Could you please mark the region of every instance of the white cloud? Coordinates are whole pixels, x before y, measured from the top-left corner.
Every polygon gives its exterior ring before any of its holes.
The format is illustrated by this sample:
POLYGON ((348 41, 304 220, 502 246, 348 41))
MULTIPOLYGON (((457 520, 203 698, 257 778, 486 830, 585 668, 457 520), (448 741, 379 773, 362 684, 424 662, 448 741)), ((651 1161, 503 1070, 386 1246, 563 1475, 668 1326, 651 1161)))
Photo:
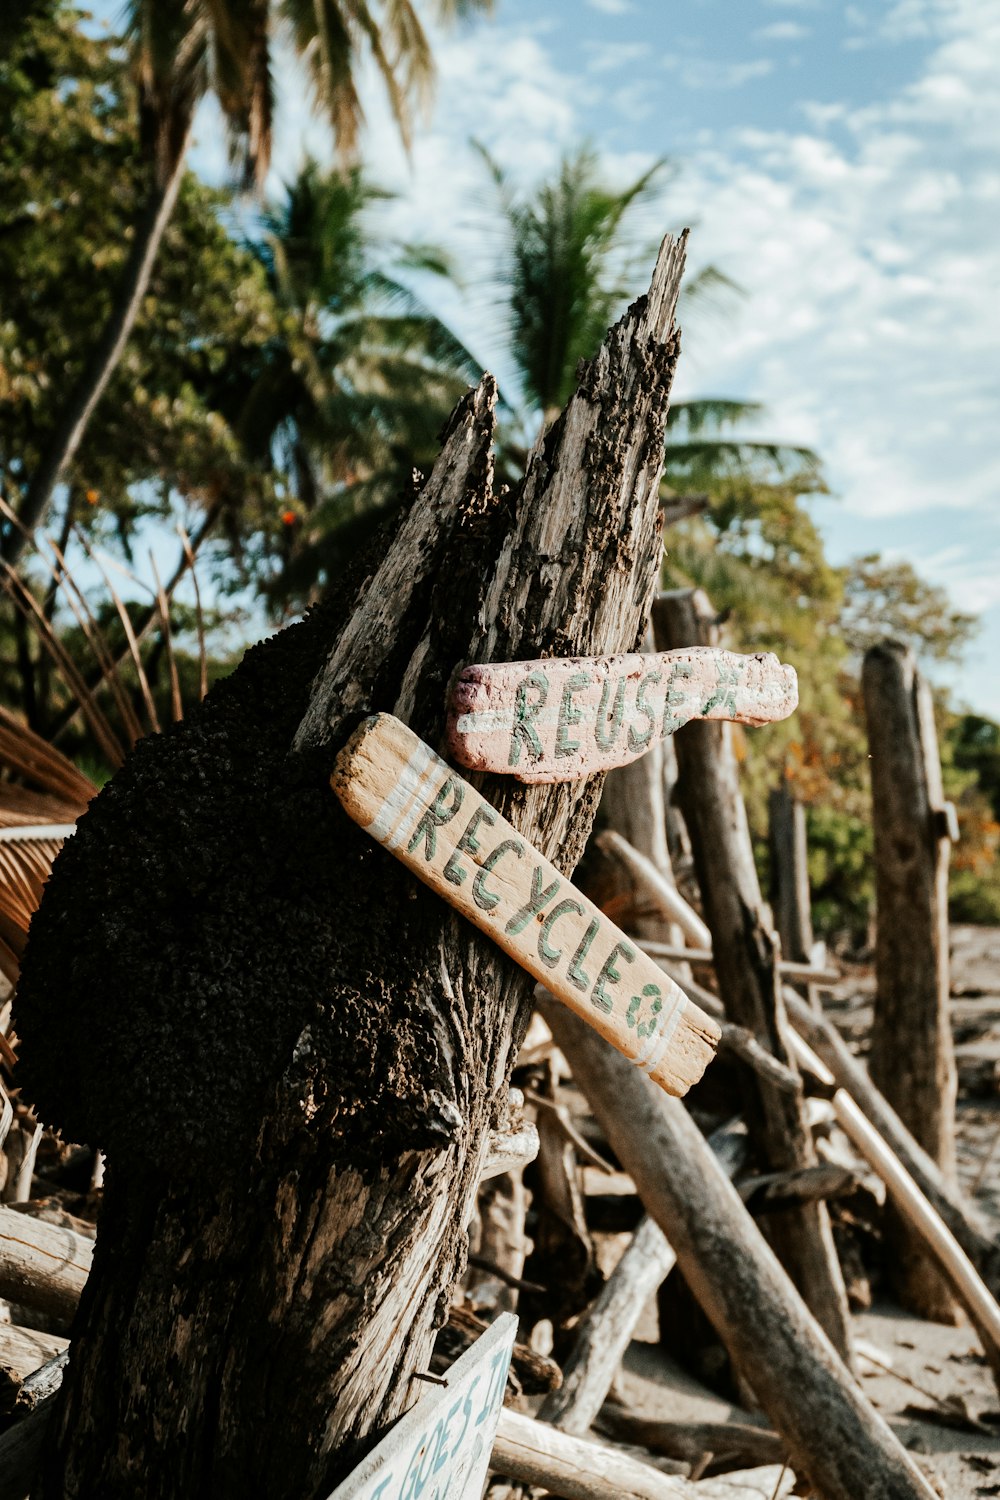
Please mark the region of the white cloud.
POLYGON ((774 22, 755 31, 754 35, 757 40, 786 41, 800 40, 810 35, 810 28, 798 22, 792 21, 774 22))
POLYGON ((773 61, 765 58, 744 62, 687 56, 671 53, 663 57, 662 64, 665 69, 676 74, 684 87, 695 90, 724 90, 735 89, 752 80, 770 74, 774 67, 773 61))
POLYGON ((588 72, 596 74, 616 71, 649 55, 651 50, 647 42, 589 42, 584 45, 589 58, 587 65, 588 72))
POLYGON ((586 4, 592 9, 606 14, 616 16, 626 14, 635 9, 632 0, 586 0, 586 4))

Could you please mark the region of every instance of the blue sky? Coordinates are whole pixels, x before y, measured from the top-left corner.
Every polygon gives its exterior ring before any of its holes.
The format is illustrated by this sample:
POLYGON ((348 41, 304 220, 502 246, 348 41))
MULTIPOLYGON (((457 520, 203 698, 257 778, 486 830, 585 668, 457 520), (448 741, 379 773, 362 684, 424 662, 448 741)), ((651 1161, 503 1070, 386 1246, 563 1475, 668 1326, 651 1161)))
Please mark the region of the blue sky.
MULTIPOLYGON (((363 154, 375 178, 401 195, 386 219, 400 234, 444 243, 465 270, 466 290, 438 297, 439 305, 485 363, 505 378, 501 340, 483 305, 494 223, 484 171, 469 142, 481 139, 513 176, 529 184, 583 138, 600 150, 610 180, 628 182, 656 158, 670 157, 677 169, 659 201, 643 210, 646 234, 692 223, 691 265, 716 264, 742 285, 747 297, 723 316, 703 317, 688 328, 676 393, 750 397, 767 404, 758 434, 813 445, 822 456, 834 497, 813 502, 835 562, 868 550, 907 558, 984 623, 961 671, 951 677, 960 699, 1000 716, 1000 323, 1000 7, 992 0, 685 0, 497 0, 495 19, 435 34, 439 76, 435 107, 406 159, 374 82, 365 89, 368 117, 363 154)), ((327 157, 328 134, 310 115, 301 82, 284 62, 278 69, 281 104, 273 183, 292 176, 305 148, 327 157)), ((199 117, 194 161, 209 178, 224 172, 222 131, 210 106, 199 117)))

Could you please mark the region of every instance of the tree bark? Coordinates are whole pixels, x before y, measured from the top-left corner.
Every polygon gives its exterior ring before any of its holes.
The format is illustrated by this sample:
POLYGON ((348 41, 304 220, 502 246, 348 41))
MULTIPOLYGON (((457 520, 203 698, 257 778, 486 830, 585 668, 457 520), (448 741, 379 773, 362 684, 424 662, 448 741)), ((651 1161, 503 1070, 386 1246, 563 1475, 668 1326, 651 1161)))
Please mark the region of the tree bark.
POLYGON ((186 139, 167 180, 153 186, 141 217, 135 225, 133 239, 107 321, 78 378, 67 397, 41 462, 32 478, 19 513, 22 528, 9 527, 0 543, 0 557, 12 565, 19 559, 31 531, 44 520, 57 483, 77 451, 95 409, 119 363, 142 304, 162 238, 171 217, 185 169, 186 139))
POLYGON ((779 1265, 683 1104, 658 1091, 610 1050, 593 1045, 585 1025, 559 1005, 544 1003, 542 1009, 555 1037, 623 1168, 632 1176, 644 1204, 675 1250, 679 1267, 773 1425, 784 1438, 797 1472, 807 1474, 824 1500, 930 1500, 933 1491, 881 1417, 871 1407, 779 1265))
MULTIPOLYGON (((678 756, 680 800, 692 842, 696 870, 712 944, 719 987, 729 1020, 746 1028, 786 1066, 795 1068, 780 989, 775 945, 762 920, 762 900, 728 725, 698 722, 687 725, 674 737, 678 756)), ((768 1237, 809 1307, 844 1359, 851 1360, 847 1297, 825 1204, 818 1203, 791 1210, 767 1224, 768 1237)), ((805 1116, 803 1094, 791 1095, 768 1084, 759 1074, 747 1072, 745 1078, 745 1110, 751 1140, 768 1170, 781 1171, 816 1165, 817 1158, 805 1116)), ((654 605, 654 628, 659 650, 716 644, 715 614, 701 590, 659 595, 654 605)))
MULTIPOLYGON (((25 1082, 46 1118, 107 1148, 108 1170, 94 1269, 82 1300, 71 1364, 38 1492, 41 1500, 101 1494, 103 1500, 227 1500, 255 1493, 282 1500, 324 1496, 381 1429, 409 1405, 462 1266, 474 1196, 529 1008, 528 977, 349 821, 328 786, 335 753, 365 713, 391 711, 433 745, 442 732, 446 685, 457 663, 634 649, 641 638, 659 556, 658 493, 665 415, 678 344, 671 328, 684 248, 665 241, 650 290, 611 331, 562 418, 540 438, 519 491, 494 496, 490 455, 495 387, 488 376, 451 419, 438 462, 380 563, 369 560, 359 587, 257 649, 180 729, 140 745, 91 809, 53 873, 28 950, 17 1010, 25 1082)), ((566 873, 578 860, 600 795, 600 780, 530 788, 488 777, 482 784, 493 805, 566 873)))
MULTIPOLYGON (((950 1181, 955 1177, 954 1112, 957 1084, 950 1023, 947 894, 949 850, 939 756, 930 689, 919 673, 911 650, 888 640, 866 652, 862 676, 871 766, 876 880, 876 993, 870 1057, 871 1079, 950 1181)), ((888 1223, 891 1283, 904 1304, 926 1316, 954 1320, 954 1305, 948 1289, 905 1223, 892 1212, 888 1223)))
POLYGON ((772 881, 771 900, 784 957, 795 962, 809 963, 813 943, 808 872, 805 810, 786 784, 771 791, 769 798, 769 826, 772 881))

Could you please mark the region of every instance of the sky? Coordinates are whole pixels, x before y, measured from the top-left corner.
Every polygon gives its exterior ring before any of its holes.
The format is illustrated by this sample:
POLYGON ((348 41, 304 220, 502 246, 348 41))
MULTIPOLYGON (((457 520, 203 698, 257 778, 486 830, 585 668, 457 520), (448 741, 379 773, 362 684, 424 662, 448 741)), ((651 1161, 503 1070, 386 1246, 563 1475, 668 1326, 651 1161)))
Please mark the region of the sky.
MULTIPOLYGON (((747 397, 765 403, 753 435, 812 446, 823 460, 832 496, 811 501, 835 563, 867 551, 907 559, 983 623, 960 671, 947 675, 960 701, 1000 716, 1000 260, 1000 7, 992 0, 684 0, 496 0, 495 18, 433 33, 439 74, 434 110, 405 156, 375 80, 367 80, 364 160, 374 178, 400 196, 384 213, 395 233, 445 245, 464 272, 463 290, 435 293, 438 308, 502 382, 508 377, 498 319, 490 316, 485 282, 499 226, 485 170, 471 143, 480 140, 515 180, 529 186, 583 139, 599 150, 609 182, 625 184, 660 157, 673 164, 660 199, 644 208, 641 230, 650 237, 691 225, 690 266, 716 265, 746 293, 713 314, 691 317, 674 394, 747 397)), ((284 59, 278 66, 279 110, 272 187, 292 177, 306 150, 328 159, 329 133, 310 114, 306 90, 284 59)), ((198 118, 193 163, 209 179, 225 174, 225 151, 217 114, 209 104, 198 118)))

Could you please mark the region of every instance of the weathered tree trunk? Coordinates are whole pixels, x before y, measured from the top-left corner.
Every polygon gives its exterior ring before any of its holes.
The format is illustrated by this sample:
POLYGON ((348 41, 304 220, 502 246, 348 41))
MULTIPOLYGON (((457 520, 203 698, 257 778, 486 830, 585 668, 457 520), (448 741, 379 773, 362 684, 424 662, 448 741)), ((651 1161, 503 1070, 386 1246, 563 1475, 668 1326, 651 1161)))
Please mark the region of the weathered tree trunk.
MULTIPOLYGON (((761 917, 762 900, 728 724, 693 721, 676 734, 680 802, 691 837, 696 870, 712 944, 720 991, 728 1019, 746 1028, 784 1064, 794 1068, 780 988, 775 947, 761 917)), ((843 1357, 851 1360, 847 1298, 825 1204, 817 1203, 788 1211, 767 1224, 767 1234, 806 1302, 843 1357)), ((765 1166, 780 1172, 814 1165, 817 1159, 804 1112, 802 1092, 792 1096, 749 1071, 744 1075, 746 1116, 751 1138, 765 1166)), ((658 649, 716 645, 715 615, 705 594, 698 590, 658 595, 652 612, 658 649)))
MULTIPOLYGON (((323 1496, 377 1431, 409 1405, 466 1254, 465 1226, 529 1005, 527 976, 348 821, 327 783, 335 753, 365 712, 391 710, 433 745, 441 734, 446 684, 457 662, 632 650, 641 639, 660 550, 657 496, 665 415, 677 348, 672 324, 684 249, 665 241, 650 290, 611 332, 561 419, 541 437, 517 494, 494 496, 490 456, 495 388, 489 378, 457 408, 435 468, 378 567, 369 568, 358 591, 257 648, 182 729, 142 744, 90 810, 55 868, 29 944, 18 1005, 24 1076, 43 1117, 107 1148, 106 1194, 93 1271, 81 1304, 71 1363, 38 1494, 44 1500, 100 1495, 105 1500, 323 1496)), ((566 872, 578 859, 600 795, 600 780, 527 788, 506 779, 483 782, 494 805, 566 872)))
POLYGON ((553 1001, 541 1007, 555 1037, 622 1166, 632 1176, 648 1214, 662 1227, 686 1279, 774 1426, 785 1440, 796 1470, 807 1474, 824 1500, 928 1500, 933 1491, 881 1417, 871 1407, 785 1275, 684 1105, 655 1088, 611 1051, 593 1046, 586 1025, 553 1001))
MULTIPOLYGON (((912 651, 897 642, 886 641, 866 652, 862 676, 871 766, 876 880, 876 994, 870 1061, 871 1077, 890 1104, 951 1181, 955 1173, 954 1118, 956 1075, 950 1024, 947 889, 950 846, 931 693, 917 669, 912 651)), ((946 1285, 903 1221, 889 1214, 890 1274, 896 1293, 906 1305, 928 1317, 952 1320, 955 1307, 946 1285)))

